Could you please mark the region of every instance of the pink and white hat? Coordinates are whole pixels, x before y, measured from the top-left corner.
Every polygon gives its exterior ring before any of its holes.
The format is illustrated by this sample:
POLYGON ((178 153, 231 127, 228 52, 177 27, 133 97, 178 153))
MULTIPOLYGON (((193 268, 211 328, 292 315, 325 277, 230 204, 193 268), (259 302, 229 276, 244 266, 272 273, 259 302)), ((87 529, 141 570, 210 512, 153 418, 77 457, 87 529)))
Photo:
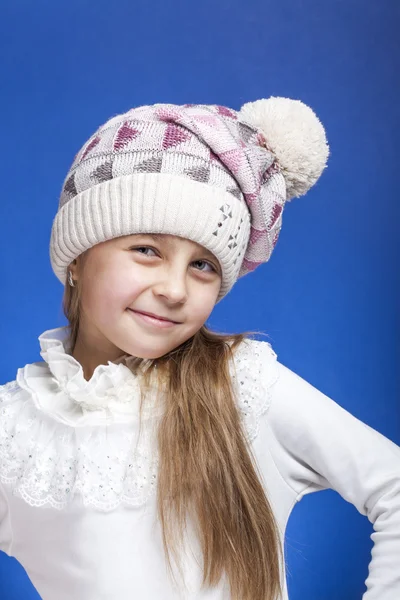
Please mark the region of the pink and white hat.
POLYGON ((162 233, 180 236, 201 244, 216 256, 222 268, 222 283, 218 300, 228 293, 237 279, 269 260, 277 241, 282 224, 282 214, 285 202, 306 193, 318 179, 326 166, 329 151, 324 128, 312 109, 298 100, 272 97, 247 103, 238 111, 220 105, 172 104, 159 104, 137 107, 110 119, 97 130, 77 154, 65 180, 51 233, 50 254, 52 268, 61 282, 65 285, 68 265, 83 252, 96 244, 116 237, 138 233, 162 233))

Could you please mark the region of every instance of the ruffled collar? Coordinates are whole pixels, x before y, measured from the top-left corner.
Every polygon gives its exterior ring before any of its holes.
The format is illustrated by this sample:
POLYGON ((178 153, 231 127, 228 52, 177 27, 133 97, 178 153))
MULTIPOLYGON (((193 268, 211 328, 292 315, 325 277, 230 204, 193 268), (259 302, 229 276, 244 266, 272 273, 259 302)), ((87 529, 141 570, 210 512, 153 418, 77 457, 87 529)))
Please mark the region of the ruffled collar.
MULTIPOLYGON (((133 422, 139 419, 154 424, 163 413, 164 407, 164 395, 162 386, 155 380, 151 381, 150 389, 144 400, 142 409, 140 412, 141 400, 140 375, 135 375, 128 366, 133 357, 126 354, 115 361, 97 367, 89 381, 85 379, 81 364, 72 356, 68 343, 68 335, 67 326, 46 331, 39 336, 41 355, 45 362, 32 363, 18 370, 16 380, 20 388, 27 391, 36 407, 58 421, 71 426, 97 425, 112 422, 133 422)), ((237 398, 238 405, 250 441, 257 436, 259 417, 269 404, 270 390, 277 376, 276 360, 277 356, 269 343, 246 339, 235 352, 235 360, 230 363, 229 367, 237 398)))
MULTIPOLYGON (((45 331, 39 336, 40 354, 46 363, 34 363, 26 366, 18 371, 17 380, 19 385, 32 393, 36 404, 48 411, 58 414, 60 420, 88 422, 88 413, 97 413, 98 417, 102 416, 107 418, 129 416, 139 416, 140 389, 139 378, 128 366, 134 358, 126 353, 114 361, 108 361, 107 365, 98 365, 89 381, 85 379, 82 366, 72 355, 68 340, 68 330, 65 326, 45 331)), ((148 417, 154 406, 148 404, 148 398, 144 406, 143 417, 148 417)))
MULTIPOLYGON (((159 465, 156 437, 158 420, 153 417, 163 412, 158 391, 154 396, 158 401, 153 405, 146 396, 143 413, 144 425, 137 436, 136 422, 138 418, 139 388, 137 379, 127 367, 123 356, 119 362, 98 367, 89 381, 84 379, 80 364, 67 352, 65 327, 45 332, 40 337, 42 355, 45 361, 31 364, 18 370, 17 380, 0 387, 0 481, 12 485, 13 493, 35 507, 47 505, 60 509, 69 504, 76 493, 81 493, 84 505, 108 511, 120 505, 141 506, 156 492, 159 465)), ((247 439, 250 443, 257 437, 261 417, 270 407, 273 387, 279 376, 277 357, 269 343, 247 339, 235 350, 235 360, 229 364, 239 410, 247 439)))

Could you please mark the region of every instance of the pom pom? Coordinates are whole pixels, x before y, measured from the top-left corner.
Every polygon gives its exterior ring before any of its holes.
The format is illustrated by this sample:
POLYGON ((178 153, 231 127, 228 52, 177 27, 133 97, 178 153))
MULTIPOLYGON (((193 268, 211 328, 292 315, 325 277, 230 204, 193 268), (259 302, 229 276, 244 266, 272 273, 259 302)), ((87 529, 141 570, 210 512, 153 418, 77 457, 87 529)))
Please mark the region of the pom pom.
POLYGON ((287 200, 304 195, 316 182, 319 178, 326 165, 329 154, 329 149, 323 125, 311 108, 299 100, 280 97, 271 97, 267 99, 262 99, 246 103, 241 107, 238 118, 260 129, 266 138, 266 146, 271 150, 278 160, 286 183, 287 195, 287 200))

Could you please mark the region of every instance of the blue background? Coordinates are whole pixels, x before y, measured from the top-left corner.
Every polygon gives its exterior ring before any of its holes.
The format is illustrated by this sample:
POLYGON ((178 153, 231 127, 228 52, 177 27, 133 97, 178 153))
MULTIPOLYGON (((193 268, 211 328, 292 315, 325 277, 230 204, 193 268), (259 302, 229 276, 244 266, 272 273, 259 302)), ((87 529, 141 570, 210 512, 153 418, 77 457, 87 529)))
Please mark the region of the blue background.
MULTIPOLYGON (((239 281, 231 293, 215 308, 210 324, 223 331, 261 330, 267 332, 280 360, 362 420, 400 445, 399 372, 399 260, 398 141, 399 134, 400 6, 399 1, 353 0, 203 0, 199 2, 113 0, 24 1, 0 2, 1 135, 0 266, 0 296, 2 353, 0 383, 14 379, 17 368, 40 358, 37 337, 42 331, 65 324, 61 309, 62 287, 51 271, 48 253, 50 231, 62 182, 77 150, 95 129, 113 115, 144 103, 219 103, 239 110, 242 103, 271 95, 298 98, 311 106, 325 125, 331 149, 329 168, 307 196, 286 205, 280 239, 269 263, 239 281)), ((372 524, 335 492, 331 490, 306 496, 293 510, 287 529, 288 586, 291 600, 353 600, 361 598, 370 560, 372 524)), ((20 564, 2 554, 0 558, 0 597, 4 600, 37 598, 20 564)))

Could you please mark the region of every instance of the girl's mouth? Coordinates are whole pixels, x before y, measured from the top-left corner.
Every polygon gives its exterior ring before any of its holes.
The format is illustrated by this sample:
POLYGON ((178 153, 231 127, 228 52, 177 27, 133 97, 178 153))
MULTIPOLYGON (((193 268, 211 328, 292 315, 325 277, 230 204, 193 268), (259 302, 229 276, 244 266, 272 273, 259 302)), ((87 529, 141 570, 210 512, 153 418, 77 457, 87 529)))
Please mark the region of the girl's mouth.
POLYGON ((179 324, 179 323, 169 320, 153 316, 130 309, 127 310, 138 320, 142 323, 146 323, 160 328, 168 328, 173 326, 179 324))

